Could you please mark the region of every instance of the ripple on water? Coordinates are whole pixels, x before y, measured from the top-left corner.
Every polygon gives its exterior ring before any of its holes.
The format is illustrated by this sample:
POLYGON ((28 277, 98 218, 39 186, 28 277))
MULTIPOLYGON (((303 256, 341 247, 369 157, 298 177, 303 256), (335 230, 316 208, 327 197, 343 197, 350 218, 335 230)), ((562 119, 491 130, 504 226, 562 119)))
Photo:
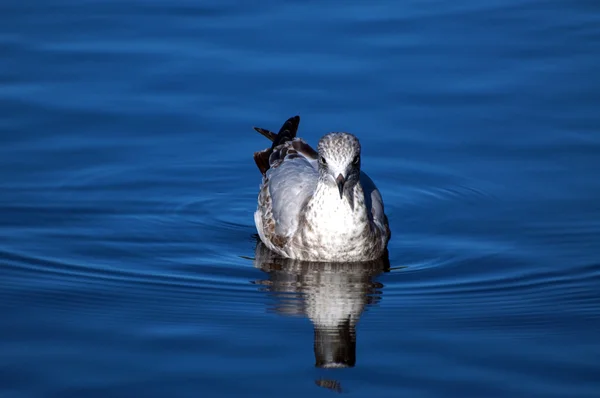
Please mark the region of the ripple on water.
MULTIPOLYGON (((550 328, 555 333, 576 333, 572 325, 598 323, 600 319, 596 313, 600 302, 592 288, 600 283, 600 269, 595 258, 583 257, 595 235, 597 223, 582 220, 573 203, 563 200, 523 200, 522 195, 505 195, 502 187, 475 180, 465 180, 447 170, 443 172, 431 169, 412 170, 413 166, 407 165, 406 173, 384 178, 380 184, 386 201, 395 205, 385 207, 394 228, 390 245, 391 272, 382 276, 382 307, 388 307, 389 316, 400 317, 409 327, 415 323, 434 331, 465 333, 470 330, 485 330, 491 337, 499 334, 532 337, 550 328), (581 254, 572 249, 582 247, 581 254), (569 318, 570 325, 563 322, 569 318)), ((377 329, 387 316, 382 316, 367 327, 377 329)), ((593 205, 585 204, 587 209, 596 209, 593 205)))
POLYGON ((107 216, 88 225, 90 233, 102 241, 110 241, 120 245, 146 243, 151 251, 159 245, 174 254, 174 247, 187 253, 182 262, 190 262, 189 256, 195 249, 197 256, 202 250, 202 257, 219 262, 229 261, 252 250, 253 214, 256 198, 255 190, 240 185, 238 170, 241 166, 235 161, 222 165, 201 160, 197 163, 182 163, 173 162, 166 165, 140 164, 129 167, 106 167, 78 172, 58 183, 53 192, 54 201, 67 202, 93 202, 95 207, 107 216))
MULTIPOLYGON (((31 276, 43 276, 42 279, 29 279, 31 285, 45 284, 50 280, 63 281, 67 284, 81 284, 93 283, 94 286, 119 284, 120 285, 132 285, 162 288, 200 289, 214 293, 233 291, 249 291, 246 278, 241 278, 226 280, 217 275, 212 275, 208 271, 200 274, 174 274, 170 272, 159 273, 125 269, 95 264, 76 264, 58 260, 2 251, 0 257, 6 269, 12 269, 11 276, 20 275, 24 278, 31 276)), ((245 277, 255 274, 246 271, 245 277)), ((20 281, 27 282, 27 278, 20 281)), ((244 273, 242 269, 240 273, 244 273)))
MULTIPOLYGON (((249 261, 240 257, 253 249, 253 226, 244 220, 244 195, 233 196, 238 179, 232 171, 240 165, 234 164, 198 175, 198 170, 206 166, 202 162, 194 163, 147 164, 145 159, 139 162, 97 166, 72 171, 29 190, 19 205, 22 212, 10 211, 10 219, 19 224, 11 229, 11 246, 0 247, 3 306, 15 309, 24 301, 33 308, 48 308, 68 315, 105 313, 112 321, 153 317, 158 314, 169 324, 177 322, 172 317, 214 316, 216 325, 222 324, 231 314, 245 310, 236 304, 260 301, 262 296, 247 282, 258 274, 249 261), (225 202, 232 209, 228 212, 221 211, 225 202)), ((13 187, 13 191, 23 193, 22 187, 13 187)), ((255 322, 251 317, 239 322, 255 322)))
POLYGON ((262 313, 264 298, 248 281, 256 277, 258 272, 251 268, 218 266, 171 270, 165 266, 162 272, 155 272, 148 268, 142 270, 108 267, 97 264, 78 264, 2 251, 0 255, 1 262, 0 305, 4 312, 27 323, 35 313, 39 323, 52 322, 52 318, 60 317, 66 324, 74 324, 81 333, 96 333, 110 325, 124 326, 123 333, 145 336, 153 342, 158 335, 168 339, 181 334, 191 339, 193 335, 208 336, 218 342, 224 329, 230 334, 235 330, 231 325, 251 327, 260 327, 256 317, 262 313), (25 304, 28 309, 27 314, 18 315, 25 304))
POLYGON ((489 256, 476 259, 449 261, 441 267, 428 267, 411 273, 409 268, 391 273, 383 278, 385 302, 395 308, 403 308, 412 318, 441 330, 456 328, 471 329, 487 328, 490 333, 498 333, 503 330, 520 331, 529 335, 534 335, 550 325, 556 334, 568 331, 573 327, 568 324, 556 324, 560 318, 563 323, 566 317, 571 319, 572 325, 591 322, 600 323, 597 309, 600 302, 594 288, 600 284, 600 264, 554 268, 549 264, 538 264, 527 262, 517 262, 513 257, 489 256))
POLYGON ((390 242, 390 253, 393 267, 404 266, 406 272, 417 272, 434 267, 444 267, 455 262, 483 256, 514 253, 519 249, 515 242, 507 239, 505 234, 494 234, 494 229, 502 227, 502 223, 489 220, 493 213, 489 209, 501 209, 507 205, 496 194, 496 188, 484 181, 468 180, 453 174, 450 170, 416 169, 414 164, 407 164, 407 169, 395 178, 402 183, 395 183, 393 188, 389 177, 383 179, 380 185, 386 204, 386 208, 392 229, 392 238, 390 242), (489 234, 479 233, 482 223, 489 224, 489 234))

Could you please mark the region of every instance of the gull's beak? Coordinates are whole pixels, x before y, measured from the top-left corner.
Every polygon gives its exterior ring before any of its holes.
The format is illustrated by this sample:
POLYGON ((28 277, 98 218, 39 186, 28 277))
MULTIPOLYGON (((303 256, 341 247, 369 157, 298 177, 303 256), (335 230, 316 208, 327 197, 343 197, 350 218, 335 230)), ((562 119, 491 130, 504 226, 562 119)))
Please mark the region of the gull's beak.
POLYGON ((344 185, 346 181, 343 175, 341 174, 340 173, 336 179, 336 181, 339 191, 340 195, 340 199, 342 199, 343 193, 344 185))

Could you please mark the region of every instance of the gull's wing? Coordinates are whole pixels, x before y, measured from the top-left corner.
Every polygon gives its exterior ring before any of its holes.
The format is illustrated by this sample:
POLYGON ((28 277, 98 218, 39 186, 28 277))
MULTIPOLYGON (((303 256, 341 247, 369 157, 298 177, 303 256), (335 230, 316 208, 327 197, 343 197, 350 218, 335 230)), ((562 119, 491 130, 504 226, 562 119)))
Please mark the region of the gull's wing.
POLYGON ((374 182, 369 178, 367 174, 361 171, 360 176, 360 182, 365 195, 365 204, 372 217, 372 221, 376 224, 379 229, 389 235, 388 219, 384 212, 384 206, 382 197, 374 182))
POLYGON ((277 134, 265 129, 255 128, 261 134, 273 141, 273 145, 269 148, 255 153, 254 158, 257 165, 263 176, 257 211, 255 215, 255 219, 260 235, 276 246, 282 247, 289 237, 293 235, 298 226, 299 216, 302 209, 315 190, 318 178, 317 152, 308 145, 304 140, 295 137, 299 123, 299 115, 287 120, 277 134))
POLYGON ((297 156, 293 156, 287 155, 277 167, 268 170, 267 175, 269 192, 271 196, 272 206, 272 213, 275 223, 275 231, 278 235, 291 236, 295 231, 298 225, 298 221, 300 212, 313 194, 317 185, 318 173, 316 162, 312 161, 301 155, 297 156))

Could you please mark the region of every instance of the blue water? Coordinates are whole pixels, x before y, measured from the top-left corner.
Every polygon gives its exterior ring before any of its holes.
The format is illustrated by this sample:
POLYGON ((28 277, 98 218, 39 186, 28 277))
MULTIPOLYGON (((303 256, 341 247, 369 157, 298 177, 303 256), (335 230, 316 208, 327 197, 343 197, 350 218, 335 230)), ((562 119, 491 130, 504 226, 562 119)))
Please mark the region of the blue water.
POLYGON ((0 397, 321 397, 341 392, 355 397, 599 397, 600 388, 600 87, 600 6, 593 1, 382 1, 378 2, 222 1, 5 1, 0 4, 0 397), (269 145, 251 126, 277 129, 287 117, 301 114, 300 135, 313 144, 326 132, 347 130, 361 138, 364 168, 383 193, 392 231, 388 259, 360 268, 342 264, 318 267, 273 259, 256 242, 253 217, 260 178, 251 154, 269 145), (330 361, 347 363, 347 368, 323 369, 330 361))

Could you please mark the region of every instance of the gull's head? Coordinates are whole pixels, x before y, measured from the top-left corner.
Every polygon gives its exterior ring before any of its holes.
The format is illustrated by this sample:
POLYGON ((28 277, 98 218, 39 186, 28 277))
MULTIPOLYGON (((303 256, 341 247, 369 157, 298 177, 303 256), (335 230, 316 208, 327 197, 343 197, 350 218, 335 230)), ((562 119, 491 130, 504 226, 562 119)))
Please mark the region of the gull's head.
POLYGON ((339 132, 330 133, 322 137, 318 144, 319 168, 320 178, 328 182, 336 185, 342 198, 345 186, 348 190, 359 180, 361 159, 360 155, 361 149, 358 139, 353 134, 339 132))

